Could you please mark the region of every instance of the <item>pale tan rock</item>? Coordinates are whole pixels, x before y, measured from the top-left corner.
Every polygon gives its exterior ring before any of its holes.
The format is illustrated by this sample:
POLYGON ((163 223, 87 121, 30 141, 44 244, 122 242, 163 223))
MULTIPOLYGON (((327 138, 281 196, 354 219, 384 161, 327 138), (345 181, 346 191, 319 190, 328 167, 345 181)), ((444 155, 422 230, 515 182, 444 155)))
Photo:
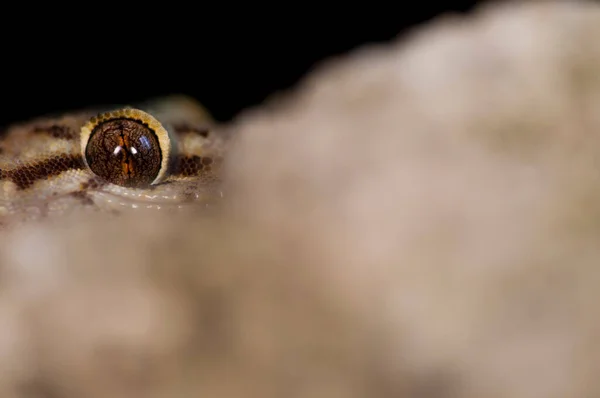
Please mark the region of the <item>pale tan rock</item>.
POLYGON ((126 217, 117 223, 100 219, 66 220, 64 224, 29 225, 10 232, 0 239, 2 290, 0 294, 0 388, 3 396, 118 397, 216 396, 223 397, 588 397, 600 394, 596 370, 600 364, 600 317, 595 309, 600 289, 600 5, 575 1, 492 4, 465 18, 447 17, 433 22, 394 42, 362 49, 317 68, 297 88, 244 115, 227 127, 237 134, 227 173, 227 200, 221 212, 205 220, 162 216, 126 217))

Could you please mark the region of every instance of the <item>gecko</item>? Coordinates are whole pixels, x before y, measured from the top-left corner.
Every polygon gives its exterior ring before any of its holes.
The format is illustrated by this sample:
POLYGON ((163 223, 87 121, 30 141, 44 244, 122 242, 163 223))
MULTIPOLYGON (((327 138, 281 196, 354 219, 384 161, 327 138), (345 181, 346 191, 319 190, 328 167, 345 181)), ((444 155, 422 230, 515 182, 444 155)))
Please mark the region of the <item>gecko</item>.
POLYGON ((222 196, 220 172, 227 141, 226 135, 215 132, 215 122, 205 108, 192 98, 181 95, 173 95, 148 100, 137 105, 92 107, 48 116, 41 116, 29 121, 11 124, 0 133, 0 227, 19 222, 38 220, 61 215, 77 210, 90 210, 117 214, 129 210, 172 210, 205 207, 218 202, 222 196))

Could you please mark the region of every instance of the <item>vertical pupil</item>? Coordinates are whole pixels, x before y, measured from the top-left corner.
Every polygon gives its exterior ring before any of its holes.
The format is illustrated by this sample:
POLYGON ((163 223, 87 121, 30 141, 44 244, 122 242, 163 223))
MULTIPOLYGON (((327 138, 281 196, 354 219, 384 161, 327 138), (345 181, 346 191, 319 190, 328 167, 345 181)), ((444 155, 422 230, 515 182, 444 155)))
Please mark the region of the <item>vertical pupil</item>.
POLYGON ((108 181, 122 186, 135 187, 146 186, 152 183, 160 171, 162 160, 161 148, 156 135, 149 127, 142 122, 135 120, 120 118, 106 121, 97 125, 90 137, 85 150, 86 156, 90 169, 97 175, 108 181))

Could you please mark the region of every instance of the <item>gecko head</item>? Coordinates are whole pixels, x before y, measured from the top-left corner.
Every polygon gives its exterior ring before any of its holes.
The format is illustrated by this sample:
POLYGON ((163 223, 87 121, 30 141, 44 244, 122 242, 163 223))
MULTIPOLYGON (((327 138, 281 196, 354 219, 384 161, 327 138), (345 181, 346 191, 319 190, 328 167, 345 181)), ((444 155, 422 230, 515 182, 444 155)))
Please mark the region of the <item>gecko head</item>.
POLYGON ((178 123, 163 124, 154 116, 142 110, 133 108, 123 108, 93 116, 81 128, 80 138, 81 152, 85 167, 95 176, 83 187, 98 206, 117 208, 145 208, 149 209, 180 208, 201 205, 206 206, 214 203, 223 197, 219 182, 218 171, 222 162, 222 141, 213 135, 208 128, 192 124, 178 123))
POLYGON ((160 122, 150 114, 137 109, 127 108, 100 114, 90 119, 82 128, 80 137, 82 156, 87 167, 97 176, 110 183, 125 187, 145 188, 163 181, 172 163, 172 138, 160 122))

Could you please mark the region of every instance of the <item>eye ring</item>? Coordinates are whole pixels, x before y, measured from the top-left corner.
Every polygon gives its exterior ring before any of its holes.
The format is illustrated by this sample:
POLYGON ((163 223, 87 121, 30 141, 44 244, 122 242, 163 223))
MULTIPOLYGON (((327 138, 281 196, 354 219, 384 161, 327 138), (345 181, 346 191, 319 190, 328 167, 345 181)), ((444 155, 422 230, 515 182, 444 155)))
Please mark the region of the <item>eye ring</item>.
POLYGON ((169 167, 173 154, 173 143, 169 132, 155 117, 141 110, 133 108, 125 108, 103 113, 93 117, 82 126, 80 135, 81 149, 82 156, 87 167, 96 175, 111 183, 127 187, 141 187, 158 184, 166 178, 169 167))

